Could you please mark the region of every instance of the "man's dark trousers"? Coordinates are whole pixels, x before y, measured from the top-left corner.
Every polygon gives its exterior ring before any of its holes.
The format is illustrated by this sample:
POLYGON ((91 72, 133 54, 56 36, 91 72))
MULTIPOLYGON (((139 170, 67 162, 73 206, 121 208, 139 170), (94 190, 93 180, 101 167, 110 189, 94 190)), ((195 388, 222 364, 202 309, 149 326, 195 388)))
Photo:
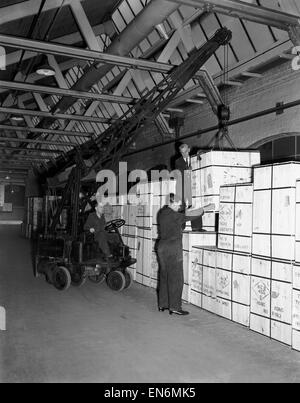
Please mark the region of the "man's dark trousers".
POLYGON ((183 253, 182 240, 177 240, 175 241, 160 241, 158 248, 158 254, 160 263, 159 290, 159 306, 163 308, 168 308, 171 310, 178 311, 182 309, 182 295, 184 283, 183 268, 183 253))

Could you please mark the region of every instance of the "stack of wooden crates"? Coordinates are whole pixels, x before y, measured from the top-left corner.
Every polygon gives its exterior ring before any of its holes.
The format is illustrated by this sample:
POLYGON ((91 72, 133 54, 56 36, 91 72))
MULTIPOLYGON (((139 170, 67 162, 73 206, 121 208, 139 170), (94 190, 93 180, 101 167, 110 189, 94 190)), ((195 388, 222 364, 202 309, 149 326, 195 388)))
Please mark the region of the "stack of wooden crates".
MULTIPOLYGON (((28 239, 34 238, 35 234, 39 233, 46 230, 49 226, 50 222, 50 217, 53 213, 61 197, 55 196, 45 196, 43 197, 28 197, 26 200, 26 205, 22 228, 22 235, 28 239)), ((67 224, 67 209, 64 209, 61 215, 59 224, 59 228, 65 229, 67 224)))
POLYGON ((256 165, 253 169, 253 179, 248 183, 237 182, 237 184, 220 186, 219 199, 219 227, 217 248, 211 249, 194 246, 192 252, 190 302, 207 310, 248 327, 252 330, 300 350, 300 202, 300 167, 299 163, 292 162, 262 166, 256 165))

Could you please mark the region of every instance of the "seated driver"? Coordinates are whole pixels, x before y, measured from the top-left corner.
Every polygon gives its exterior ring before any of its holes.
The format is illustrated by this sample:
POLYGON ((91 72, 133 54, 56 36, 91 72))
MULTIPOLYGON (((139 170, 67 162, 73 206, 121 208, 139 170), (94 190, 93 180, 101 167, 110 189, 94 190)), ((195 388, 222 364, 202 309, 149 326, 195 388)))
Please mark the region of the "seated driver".
POLYGON ((112 254, 111 254, 108 242, 108 234, 105 230, 106 222, 104 215, 104 204, 100 201, 98 201, 94 212, 90 214, 84 226, 84 230, 89 231, 94 235, 94 240, 98 243, 99 247, 107 259, 108 258, 112 258, 112 254))

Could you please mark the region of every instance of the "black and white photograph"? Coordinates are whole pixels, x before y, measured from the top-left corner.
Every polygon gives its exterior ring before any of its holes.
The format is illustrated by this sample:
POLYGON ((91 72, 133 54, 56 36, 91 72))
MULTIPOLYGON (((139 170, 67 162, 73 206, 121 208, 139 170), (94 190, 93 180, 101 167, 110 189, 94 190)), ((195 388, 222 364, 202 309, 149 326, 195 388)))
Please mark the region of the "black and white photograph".
POLYGON ((0 384, 100 384, 99 398, 127 400, 203 398, 202 384, 300 384, 300 0, 0 0, 0 384))

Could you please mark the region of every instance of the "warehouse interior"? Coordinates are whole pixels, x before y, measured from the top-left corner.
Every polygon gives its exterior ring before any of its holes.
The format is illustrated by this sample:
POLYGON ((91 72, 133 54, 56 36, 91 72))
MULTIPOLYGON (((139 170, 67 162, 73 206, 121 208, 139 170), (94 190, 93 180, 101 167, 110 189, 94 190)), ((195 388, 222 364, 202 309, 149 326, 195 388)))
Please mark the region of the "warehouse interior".
POLYGON ((295 0, 1 0, 0 8, 0 382, 143 383, 298 383, 300 379, 300 94, 300 4, 295 0), (191 315, 181 317, 158 311, 157 296, 160 269, 156 246, 159 235, 158 215, 169 193, 176 192, 173 178, 153 180, 150 173, 157 170, 173 171, 180 144, 187 144, 191 150, 191 179, 193 207, 213 206, 203 217, 203 231, 196 231, 188 224, 183 233, 183 263, 184 269, 183 306, 191 315), (89 208, 93 208, 97 191, 104 182, 99 172, 111 170, 121 184, 120 162, 126 164, 127 174, 138 169, 147 175, 135 183, 126 177, 126 190, 118 189, 116 197, 108 200, 104 210, 106 222, 113 222, 112 232, 120 234, 131 258, 118 257, 127 268, 99 274, 99 264, 82 264, 82 220, 89 208), (137 205, 126 197, 131 185, 140 201, 137 205), (80 262, 73 267, 64 257, 80 262), (56 256, 57 250, 62 250, 64 261, 56 256), (75 256, 68 248, 76 244, 75 256))

